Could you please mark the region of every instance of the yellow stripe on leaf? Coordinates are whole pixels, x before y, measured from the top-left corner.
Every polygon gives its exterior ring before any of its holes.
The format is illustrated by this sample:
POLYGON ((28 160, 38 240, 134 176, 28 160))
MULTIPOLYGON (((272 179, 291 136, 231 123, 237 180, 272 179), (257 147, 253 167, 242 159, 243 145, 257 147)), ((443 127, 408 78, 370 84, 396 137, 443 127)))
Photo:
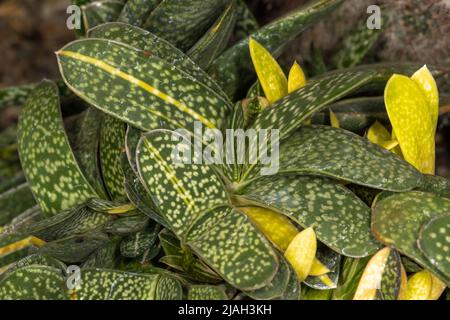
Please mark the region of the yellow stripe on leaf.
MULTIPOLYGON (((310 276, 321 276, 326 274, 330 272, 330 270, 316 258, 315 258, 311 267, 311 269, 309 273, 310 276)), ((330 281, 332 282, 331 279, 330 281)))
POLYGON ((332 127, 336 128, 340 128, 340 125, 339 120, 334 112, 330 109, 329 111, 330 117, 330 123, 332 127))
POLYGON ((3 256, 11 253, 25 248, 32 245, 39 247, 43 246, 46 242, 38 238, 33 236, 30 236, 23 239, 5 246, 0 248, 0 256, 3 256))
POLYGON ((98 59, 81 54, 76 52, 68 51, 60 51, 56 53, 61 56, 69 57, 95 66, 100 69, 104 70, 113 76, 119 77, 143 89, 151 94, 156 96, 167 103, 173 105, 181 111, 186 113, 196 120, 202 122, 206 126, 211 129, 215 129, 216 128, 214 124, 204 117, 188 107, 186 104, 174 98, 132 75, 126 73, 117 68, 102 61, 98 59))
POLYGON ((288 93, 291 93, 301 88, 306 85, 306 77, 304 72, 300 65, 295 61, 290 70, 288 80, 288 93))
POLYGON ((251 58, 260 83, 267 98, 271 104, 288 94, 288 82, 284 73, 278 63, 266 49, 254 39, 250 38, 249 42, 249 46, 251 58))

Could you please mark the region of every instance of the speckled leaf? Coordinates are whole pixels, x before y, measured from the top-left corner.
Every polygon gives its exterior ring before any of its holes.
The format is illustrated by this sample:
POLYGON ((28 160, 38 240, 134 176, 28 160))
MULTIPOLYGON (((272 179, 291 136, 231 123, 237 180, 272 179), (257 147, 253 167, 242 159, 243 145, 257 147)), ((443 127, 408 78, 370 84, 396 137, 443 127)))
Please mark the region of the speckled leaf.
POLYGON ((178 280, 173 277, 165 276, 166 275, 161 275, 158 281, 155 294, 155 300, 181 300, 183 297, 183 293, 181 284, 178 280))
POLYGON ((378 298, 384 300, 398 300, 400 292, 401 287, 402 275, 402 266, 400 256, 397 251, 391 250, 386 262, 381 280, 380 288, 377 292, 378 298))
POLYGON ((35 206, 36 202, 30 189, 28 183, 23 183, 16 187, 5 192, 0 195, 0 227, 10 222, 14 218, 26 210, 34 206, 35 206))
POLYGON ((432 121, 432 117, 429 110, 429 105, 424 94, 416 83, 408 77, 399 75, 393 75, 386 86, 385 97, 386 108, 394 131, 402 152, 404 159, 413 165, 421 172, 430 174, 434 174, 435 166, 435 125, 432 121))
POLYGON ((190 75, 198 81, 211 88, 224 99, 229 100, 218 84, 211 79, 208 74, 204 71, 186 55, 166 41, 145 30, 127 24, 119 23, 107 23, 90 30, 89 35, 96 38, 104 38, 121 42, 144 51, 150 52, 155 55, 182 70, 190 75))
POLYGON ((110 215, 94 211, 85 206, 78 206, 59 213, 59 214, 37 222, 25 229, 30 234, 47 241, 55 240, 78 234, 82 234, 95 229, 103 225, 112 218, 110 215))
POLYGON ((110 198, 114 200, 120 200, 126 197, 126 194, 124 190, 124 174, 121 165, 121 160, 122 150, 124 149, 125 141, 125 124, 121 121, 109 116, 106 116, 102 124, 100 136, 100 160, 103 179, 110 198))
POLYGON ((422 175, 410 165, 395 155, 371 143, 357 135, 344 130, 327 126, 303 126, 283 143, 280 147, 279 158, 279 173, 322 175, 373 188, 385 190, 400 191, 410 190, 419 185, 422 175))
POLYGON ((129 258, 136 258, 142 255, 149 249, 154 245, 157 239, 160 226, 156 224, 154 224, 144 229, 146 230, 139 231, 134 234, 127 237, 121 242, 120 247, 120 251, 122 256, 129 258))
POLYGON ((299 232, 298 228, 294 224, 289 218, 277 212, 261 207, 240 207, 237 209, 247 215, 258 228, 280 251, 284 252, 288 247, 292 240, 296 237, 299 232))
POLYGON ((149 223, 149 219, 144 213, 139 213, 139 214, 127 217, 120 218, 109 222, 104 226, 104 231, 116 235, 125 236, 140 231, 146 227, 149 223))
POLYGON ((65 280, 61 270, 47 266, 33 265, 18 269, 11 273, 0 282, 0 299, 5 300, 63 300, 68 299, 68 295, 65 292, 65 280))
POLYGON ((216 93, 181 70, 146 51, 139 50, 126 44, 100 39, 86 39, 73 42, 58 52, 58 59, 64 80, 74 92, 92 105, 107 113, 140 129, 147 131, 159 127, 156 119, 162 118, 173 127, 193 130, 193 121, 198 121, 208 128, 220 128, 228 108, 228 102, 224 100, 216 93))
POLYGON ((285 96, 288 92, 288 81, 283 71, 276 60, 272 56, 262 45, 252 38, 249 39, 249 46, 250 54, 253 65, 266 98, 268 99, 270 103, 273 103, 285 96))
POLYGON ((278 270, 276 274, 270 283, 264 287, 260 289, 251 291, 247 291, 244 293, 251 298, 257 300, 269 300, 279 298, 283 295, 287 288, 291 276, 295 276, 295 274, 291 274, 291 267, 290 269, 288 263, 281 254, 279 254, 278 257, 279 262, 279 266, 278 270))
POLYGON ((82 174, 70 147, 63 125, 59 103, 58 89, 54 83, 45 81, 35 89, 23 110, 19 119, 18 142, 22 166, 25 174, 35 197, 43 212, 49 215, 53 215, 63 210, 79 204, 92 197, 99 197, 82 174))
POLYGON ((109 242, 109 238, 105 234, 99 233, 92 233, 90 234, 72 236, 51 242, 48 243, 39 250, 39 253, 53 257, 66 263, 76 263, 84 261, 87 257, 97 249, 103 246, 109 242))
POLYGON ((157 35, 165 39, 177 47, 184 51, 192 47, 201 36, 206 32, 223 10, 229 1, 225 0, 165 0, 152 12, 144 24, 144 28, 157 35))
POLYGON ((272 176, 257 180, 246 188, 240 197, 244 201, 263 206, 284 214, 305 228, 313 226, 319 240, 337 252, 346 256, 361 257, 374 253, 380 246, 371 235, 370 226, 370 209, 358 198, 347 189, 336 182, 322 178, 317 178, 305 176, 272 176))
POLYGON ((91 254, 88 257, 82 264, 82 268, 112 268, 116 265, 116 261, 118 257, 118 239, 113 238, 110 242, 102 246, 97 249, 91 254))
POLYGON ((289 72, 288 81, 288 92, 291 93, 297 90, 306 85, 306 77, 304 72, 299 64, 295 61, 291 68, 289 72))
POLYGON ((152 10, 156 8, 160 1, 161 0, 128 0, 125 4, 118 18, 118 21, 130 24, 130 25, 141 27, 148 17, 152 10))
POLYGON ((353 297, 365 267, 370 259, 372 257, 368 256, 368 257, 357 259, 345 257, 343 262, 339 278, 338 286, 333 293, 333 299, 338 300, 351 300, 353 297))
POLYGON ((31 84, 32 85, 27 85, 11 87, 1 88, 0 91, 0 110, 8 107, 15 106, 20 106, 24 104, 30 93, 35 89, 35 85, 31 84))
POLYGON ((274 251, 266 239, 253 225, 246 216, 230 208, 224 207, 208 212, 191 228, 190 233, 186 238, 190 239, 187 243, 201 258, 229 283, 235 287, 245 291, 258 289, 268 285, 275 275, 278 268, 278 260, 274 251), (197 229, 203 229, 202 233, 198 232, 197 229))
POLYGON ((450 199, 450 180, 446 178, 438 176, 430 175, 424 175, 423 178, 421 185, 416 189, 419 191, 428 192, 433 193, 441 197, 445 198, 450 199))
POLYGON ((236 0, 237 10, 237 19, 235 28, 234 33, 234 38, 238 40, 245 38, 259 29, 259 25, 256 19, 244 0, 236 0))
POLYGON ((304 281, 305 284, 310 287, 316 289, 325 290, 332 289, 336 288, 339 279, 341 256, 337 253, 318 241, 316 256, 316 261, 318 261, 329 271, 317 276, 312 275, 312 268, 310 274, 304 281))
POLYGON ((109 0, 107 1, 96 1, 88 4, 82 7, 83 24, 86 31, 94 27, 106 22, 115 21, 119 16, 121 12, 124 4, 120 1, 109 0))
POLYGON ((185 164, 171 157, 174 150, 178 156, 180 151, 186 150, 190 153, 190 147, 194 147, 187 141, 180 145, 182 135, 173 131, 163 130, 155 130, 146 134, 141 139, 137 151, 137 160, 140 177, 146 187, 152 195, 154 201, 164 218, 178 237, 184 238, 192 223, 202 215, 204 211, 228 203, 227 195, 223 185, 212 166, 204 165, 198 165, 198 149, 194 154, 191 164, 185 164))
POLYGON ((435 131, 438 123, 439 109, 439 94, 437 85, 435 79, 430 71, 426 65, 413 74, 411 78, 420 88, 422 92, 423 92, 428 103, 428 112, 431 118, 431 122, 434 127, 435 131))
POLYGON ((83 174, 99 196, 102 198, 108 197, 103 184, 101 170, 99 164, 99 145, 101 125, 104 118, 104 113, 95 108, 89 107, 76 122, 72 130, 72 134, 73 136, 71 146, 76 159, 83 174))
MULTIPOLYGON (((299 128, 301 124, 313 114, 329 104, 349 94, 368 82, 373 78, 375 74, 370 72, 364 72, 348 73, 344 72, 324 77, 318 80, 311 80, 302 88, 286 96, 262 111, 256 119, 252 127, 257 130, 264 129, 275 129, 279 130, 280 141, 286 139, 294 131, 299 128)), ((255 165, 250 165, 242 176, 242 179, 247 179, 254 169, 255 165)), ((256 139, 258 135, 250 140, 250 145, 257 145, 256 139)))
POLYGON ((23 258, 36 251, 37 249, 45 244, 43 240, 29 235, 25 233, 18 232, 11 234, 5 234, 0 237, 0 268, 5 267, 23 258))
POLYGON ((187 298, 189 300, 229 300, 227 295, 223 286, 218 286, 198 285, 190 285, 187 298))
POLYGON ((373 209, 372 220, 372 230, 377 239, 386 244, 395 248, 404 255, 408 256, 418 263, 432 272, 448 285, 450 282, 450 277, 439 271, 421 252, 417 246, 417 240, 422 225, 431 219, 447 215, 450 210, 450 201, 432 194, 414 191, 405 193, 395 194, 378 201, 373 209))
POLYGON ((450 247, 450 231, 449 233, 450 225, 450 215, 446 215, 444 216, 438 217, 431 220, 424 225, 420 233, 418 244, 419 248, 432 264, 443 273, 450 278, 450 257, 448 251, 450 247))
POLYGON ((9 266, 9 267, 5 273, 1 274, 0 279, 0 283, 4 279, 10 274, 19 269, 29 266, 35 265, 51 267, 60 270, 64 271, 68 268, 65 264, 58 260, 41 254, 33 253, 9 266))
MULTIPOLYGON (((274 55, 278 56, 289 42, 295 38, 310 25, 334 9, 341 4, 342 0, 318 0, 310 4, 294 11, 288 15, 269 24, 251 34, 251 37, 260 43, 274 55)), ((215 78, 230 97, 235 97, 239 88, 246 87, 253 79, 253 75, 250 55, 248 49, 248 38, 246 37, 227 50, 217 59, 213 63, 207 72, 215 78)))
POLYGON ((80 286, 74 295, 76 300, 154 300, 157 286, 161 276, 157 274, 140 274, 121 271, 117 270, 97 269, 84 269, 81 273, 81 279, 80 286))
POLYGON ((126 134, 125 139, 125 148, 126 154, 129 164, 131 168, 135 173, 137 176, 138 174, 136 159, 136 150, 139 142, 143 134, 143 132, 142 131, 131 126, 127 126, 126 134))
POLYGON ((316 235, 313 228, 309 227, 297 234, 295 238, 293 239, 284 253, 284 256, 293 267, 300 281, 304 281, 307 277, 310 272, 316 254, 317 246, 317 242, 316 235))
POLYGON ((228 44, 234 28, 236 20, 236 9, 235 2, 232 0, 228 6, 221 15, 205 34, 197 42, 187 53, 188 56, 199 65, 202 69, 206 70, 207 68, 216 57, 221 54, 228 44))
POLYGON ((431 292, 432 286, 432 275, 425 270, 423 270, 413 275, 408 279, 406 292, 403 297, 404 300, 428 300, 431 292))
POLYGON ((283 294, 278 300, 300 300, 301 294, 301 283, 298 279, 294 269, 293 269, 292 265, 288 263, 289 271, 290 269, 289 276, 289 280, 284 293, 283 294))

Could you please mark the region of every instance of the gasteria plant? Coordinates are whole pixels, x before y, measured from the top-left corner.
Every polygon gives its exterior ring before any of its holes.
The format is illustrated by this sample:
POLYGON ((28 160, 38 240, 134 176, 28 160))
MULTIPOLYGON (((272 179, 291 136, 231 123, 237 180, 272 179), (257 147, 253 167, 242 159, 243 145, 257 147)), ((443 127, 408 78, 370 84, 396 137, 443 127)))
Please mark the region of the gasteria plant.
MULTIPOLYGON (((7 89, 0 93, 1 105, 18 104, 26 97, 17 130, 17 144, 25 182, 12 181, 0 196, 0 269, 0 299, 256 299, 438 299, 450 282, 448 252, 450 197, 450 181, 434 175, 434 139, 439 111, 439 95, 435 79, 444 74, 445 66, 424 67, 409 78, 420 66, 414 64, 368 65, 317 74, 308 80, 299 63, 294 63, 287 77, 275 59, 287 44, 312 23, 342 4, 340 0, 317 0, 260 29, 243 1, 209 0, 158 0, 82 1, 85 34, 56 53, 62 79, 31 86, 7 89), (226 130, 279 129, 278 173, 264 176, 262 163, 249 161, 250 148, 258 141, 249 136, 245 161, 214 165, 196 161, 205 138, 195 145, 178 130, 182 128, 189 138, 199 136, 194 123, 224 135, 226 130), (172 161, 181 139, 191 153, 192 163, 172 161)), ((225 142, 239 147, 236 136, 225 142)), ((354 55, 353 65, 359 63, 362 55, 354 55)), ((267 146, 276 143, 265 136, 267 146)))

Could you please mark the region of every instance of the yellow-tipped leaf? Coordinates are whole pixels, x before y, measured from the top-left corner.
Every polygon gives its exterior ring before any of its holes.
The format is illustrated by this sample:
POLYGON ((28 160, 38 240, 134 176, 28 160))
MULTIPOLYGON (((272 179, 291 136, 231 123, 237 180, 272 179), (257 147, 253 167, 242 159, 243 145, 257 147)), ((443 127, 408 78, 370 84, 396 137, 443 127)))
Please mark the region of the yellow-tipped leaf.
POLYGON ((285 253, 285 258, 289 261, 296 272, 300 281, 304 281, 309 274, 315 258, 317 247, 317 241, 315 233, 312 228, 307 228, 298 234, 292 241, 288 247, 285 253))
POLYGON ((290 93, 295 91, 301 88, 306 85, 306 77, 304 72, 300 65, 295 61, 290 70, 288 80, 288 92, 290 93))

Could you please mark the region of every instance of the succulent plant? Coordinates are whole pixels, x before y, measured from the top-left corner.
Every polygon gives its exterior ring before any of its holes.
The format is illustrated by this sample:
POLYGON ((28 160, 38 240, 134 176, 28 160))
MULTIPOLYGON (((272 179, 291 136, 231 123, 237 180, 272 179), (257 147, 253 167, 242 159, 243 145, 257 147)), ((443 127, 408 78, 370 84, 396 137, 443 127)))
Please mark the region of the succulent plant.
MULTIPOLYGON (((287 77, 276 60, 287 44, 305 29, 340 5, 342 0, 316 0, 261 28, 243 1, 207 0, 168 0, 82 1, 84 32, 56 53, 62 79, 0 91, 0 106, 23 104, 17 130, 17 149, 21 163, 0 187, 0 299, 318 299, 438 299, 450 282, 447 247, 450 204, 450 180, 434 175, 435 135, 439 112, 438 84, 445 80, 448 65, 422 67, 415 64, 376 64, 337 69, 308 78, 299 63, 294 63, 287 77), (242 151, 237 136, 224 134, 229 130, 278 130, 280 136, 248 136, 242 151), (231 158, 209 142, 215 138, 204 132, 226 136, 224 144, 231 145, 231 158), (262 156, 277 155, 278 169, 268 175, 262 156), (207 163, 200 158, 206 154, 218 162, 207 163), (174 149, 183 154, 181 161, 174 161, 174 149), (252 160, 253 146, 264 145, 252 160)), ((344 50, 348 50, 346 65, 358 65, 371 42, 352 38, 344 50)), ((373 34, 361 33, 372 40, 373 34)))

